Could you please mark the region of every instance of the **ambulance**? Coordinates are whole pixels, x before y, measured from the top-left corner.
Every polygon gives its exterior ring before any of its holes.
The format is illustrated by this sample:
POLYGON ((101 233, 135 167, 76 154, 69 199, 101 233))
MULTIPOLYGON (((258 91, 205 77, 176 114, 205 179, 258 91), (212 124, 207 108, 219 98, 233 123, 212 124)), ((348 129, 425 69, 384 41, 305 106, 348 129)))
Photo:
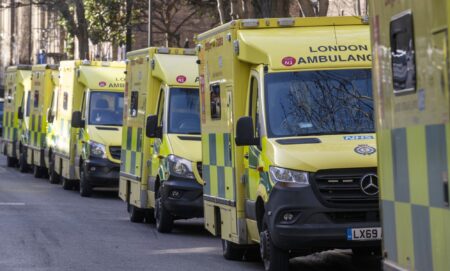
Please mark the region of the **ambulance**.
POLYGON ((388 271, 395 270, 450 270, 450 230, 449 190, 450 132, 449 41, 448 36, 449 28, 450 0, 436 1, 384 1, 372 0, 370 2, 374 62, 373 66, 377 132, 382 219, 383 231, 383 269, 388 271))
POLYGON ((205 228, 214 235, 221 237, 224 257, 231 260, 241 259, 247 250, 258 243, 265 269, 272 271, 288 270, 290 257, 335 248, 352 248, 355 255, 372 253, 380 248, 382 234, 379 221, 377 163, 372 92, 370 31, 367 19, 358 17, 246 19, 234 21, 206 32, 198 36, 198 49, 200 84, 202 147, 202 176, 204 183, 204 196, 205 228))
POLYGON ((26 124, 25 118, 27 118, 26 106, 28 98, 27 99, 27 94, 31 87, 31 66, 27 65, 20 65, 18 66, 12 66, 7 68, 5 76, 4 109, 3 119, 2 152, 7 158, 7 166, 12 167, 18 164, 21 171, 25 172, 27 168, 26 165, 24 143, 26 139, 24 132, 24 128, 26 124))
POLYGON ((29 117, 26 133, 28 138, 27 142, 24 146, 26 150, 26 161, 28 166, 32 167, 34 177, 39 178, 43 177, 47 175, 47 164, 45 160, 45 152, 47 140, 47 112, 51 105, 51 101, 53 97, 54 81, 52 78, 53 73, 58 70, 58 66, 44 64, 42 65, 36 65, 32 66, 31 77, 31 86, 30 91, 27 96, 30 101, 27 104, 29 117))
POLYGON ((201 150, 198 71, 194 49, 166 48, 156 48, 152 47, 128 53, 127 70, 127 86, 125 92, 124 123, 123 127, 122 164, 120 178, 119 195, 127 204, 131 222, 156 221, 156 227, 159 232, 168 233, 173 229, 174 220, 203 217, 203 183, 201 177, 201 150))
POLYGON ((121 62, 112 62, 82 61, 77 60, 73 61, 61 61, 59 69, 59 83, 51 112, 48 117, 52 120, 51 130, 54 137, 53 143, 49 148, 49 163, 51 167, 51 174, 56 174, 61 180, 63 189, 69 190, 75 187, 79 187, 80 195, 84 197, 91 196, 94 187, 117 187, 119 179, 121 139, 122 129, 122 119, 124 99, 123 94, 125 83, 125 64, 121 62))

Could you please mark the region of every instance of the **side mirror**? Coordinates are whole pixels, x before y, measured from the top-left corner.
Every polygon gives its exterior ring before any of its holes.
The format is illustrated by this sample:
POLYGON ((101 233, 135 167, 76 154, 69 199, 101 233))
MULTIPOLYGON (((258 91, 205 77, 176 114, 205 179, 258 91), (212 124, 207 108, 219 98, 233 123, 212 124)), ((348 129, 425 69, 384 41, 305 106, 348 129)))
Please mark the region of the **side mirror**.
POLYGON ((72 113, 72 114, 71 126, 74 128, 84 128, 85 126, 85 122, 86 121, 82 120, 82 115, 80 111, 76 111, 72 113))
POLYGON ((162 136, 162 127, 158 127, 158 116, 156 115, 150 115, 147 117, 146 126, 146 136, 150 138, 161 138, 162 136))
POLYGON ((53 123, 54 119, 54 116, 53 116, 51 108, 48 108, 47 111, 47 122, 49 123, 53 123))
POLYGON ((21 105, 18 109, 18 119, 21 120, 23 119, 24 114, 23 113, 23 109, 21 105))
POLYGON ((243 146, 258 145, 259 143, 259 138, 254 137, 253 121, 251 117, 241 117, 237 122, 235 142, 237 146, 243 146))

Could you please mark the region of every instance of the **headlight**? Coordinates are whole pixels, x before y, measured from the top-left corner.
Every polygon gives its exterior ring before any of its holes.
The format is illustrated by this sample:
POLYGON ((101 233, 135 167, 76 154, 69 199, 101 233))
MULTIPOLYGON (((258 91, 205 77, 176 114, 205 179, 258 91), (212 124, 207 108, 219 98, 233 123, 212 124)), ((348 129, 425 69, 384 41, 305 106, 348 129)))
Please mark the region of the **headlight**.
POLYGON ((192 162, 190 161, 174 155, 169 155, 168 158, 169 173, 174 176, 179 177, 193 179, 195 179, 192 169, 192 162))
POLYGON ((106 158, 106 150, 105 145, 93 141, 89 141, 90 155, 90 156, 98 158, 106 158))
POLYGON ((300 184, 308 185, 309 183, 308 173, 307 172, 291 170, 283 168, 275 167, 270 167, 270 174, 274 182, 294 182, 300 184))

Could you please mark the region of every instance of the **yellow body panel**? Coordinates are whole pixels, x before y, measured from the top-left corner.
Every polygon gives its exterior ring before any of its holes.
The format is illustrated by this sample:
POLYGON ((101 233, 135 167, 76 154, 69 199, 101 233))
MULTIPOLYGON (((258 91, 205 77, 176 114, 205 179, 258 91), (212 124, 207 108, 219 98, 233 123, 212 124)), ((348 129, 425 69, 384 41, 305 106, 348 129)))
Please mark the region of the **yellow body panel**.
POLYGON ((107 124, 105 129, 97 129, 96 125, 90 125, 86 117, 89 111, 89 102, 90 96, 94 91, 103 92, 123 92, 125 85, 124 73, 125 69, 125 64, 120 62, 87 62, 77 60, 73 61, 64 61, 60 62, 58 85, 55 93, 57 98, 52 109, 55 117, 51 127, 54 138, 52 146, 48 146, 55 155, 55 171, 61 176, 66 179, 73 180, 79 180, 80 161, 85 159, 87 144, 90 141, 94 141, 105 146, 107 158, 113 162, 119 162, 119 160, 111 158, 110 147, 117 147, 121 146, 120 136, 121 134, 121 128, 114 127, 109 130, 107 124), (86 120, 86 128, 71 128, 72 113, 76 111, 82 111, 83 116, 86 120))
MULTIPOLYGON (((155 187, 168 178, 169 174, 166 164, 166 158, 170 155, 175 155, 191 161, 197 182, 202 183, 196 164, 201 161, 201 147, 199 141, 182 140, 178 134, 168 134, 165 120, 162 135, 163 139, 149 139, 145 134, 145 126, 147 116, 164 112, 167 116, 169 92, 171 88, 198 88, 198 80, 196 59, 192 50, 177 48, 156 48, 152 47, 128 53, 127 72, 123 132, 122 161, 119 191, 120 198, 135 207, 143 209, 153 209, 155 205, 155 187), (164 99, 164 103, 160 109, 158 105, 160 99, 164 99), (135 98, 137 104, 133 106, 135 98)), ((190 136, 195 138, 200 136, 190 136)))
POLYGON ((379 173, 381 185, 382 218, 384 234, 383 246, 384 254, 384 268, 388 270, 450 270, 450 237, 448 229, 450 225, 448 174, 450 149, 450 132, 449 117, 450 109, 448 28, 449 28, 450 1, 444 0, 422 1, 418 0, 386 1, 371 0, 371 9, 372 39, 374 46, 373 50, 374 96, 376 101, 377 121, 377 141, 379 148, 379 173))
POLYGON ((3 126, 3 133, 2 137, 3 145, 2 153, 11 158, 15 159, 19 158, 21 145, 26 144, 24 130, 27 124, 26 122, 27 118, 25 113, 21 121, 17 116, 20 108, 24 114, 27 100, 27 92, 30 91, 31 83, 30 79, 31 77, 31 66, 12 66, 7 68, 5 76, 5 82, 3 126))
POLYGON ((30 116, 28 120, 28 128, 27 132, 28 137, 27 152, 27 163, 30 165, 44 168, 48 166, 46 162, 44 153, 47 146, 47 113, 51 105, 52 97, 55 86, 52 77, 53 73, 57 71, 58 66, 40 65, 34 65, 32 68, 30 106, 30 116))
MULTIPOLYGON (((362 156, 354 152, 356 146, 367 145, 375 149, 375 134, 361 134, 361 139, 353 140, 345 140, 343 135, 313 136, 320 139, 321 144, 294 144, 284 145, 276 142, 282 138, 271 139, 262 133, 262 151, 255 146, 237 147, 234 141, 237 120, 249 112, 250 84, 251 76, 258 80, 259 97, 264 99, 264 76, 268 73, 347 69, 371 69, 371 51, 369 26, 359 17, 343 17, 341 18, 305 18, 242 20, 234 21, 199 35, 198 40, 198 48, 201 102, 203 166, 205 219, 205 226, 213 234, 238 244, 250 244, 259 242, 259 232, 257 220, 248 213, 259 213, 248 209, 260 203, 265 204, 269 199, 273 182, 269 177, 269 167, 274 166, 310 172, 327 169, 354 168, 375 168, 377 164, 375 155, 362 156), (222 220, 223 226, 214 223, 222 220), (287 22, 286 26, 282 26, 282 22, 287 22), (221 115, 216 115, 219 109, 221 115)), ((262 112, 266 112, 265 105, 258 100, 262 112)))

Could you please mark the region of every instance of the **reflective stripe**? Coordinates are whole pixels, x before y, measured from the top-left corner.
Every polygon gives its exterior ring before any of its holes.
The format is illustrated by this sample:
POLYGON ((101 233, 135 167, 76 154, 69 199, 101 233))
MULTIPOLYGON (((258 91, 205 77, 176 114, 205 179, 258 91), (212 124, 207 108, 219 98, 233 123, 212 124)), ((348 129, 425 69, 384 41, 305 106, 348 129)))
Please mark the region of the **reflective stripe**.
POLYGON ((395 200, 402 202, 409 202, 410 198, 409 191, 409 185, 408 162, 408 156, 406 140, 406 128, 401 128, 399 129, 394 129, 392 135, 392 145, 394 169, 394 186, 395 200))
POLYGON ((444 186, 444 181, 448 179, 447 159, 446 148, 446 142, 445 125, 433 125, 426 127, 426 133, 427 141, 426 139, 428 170, 428 179, 430 203, 430 206, 443 208, 446 207, 444 200, 444 194, 443 190, 444 186))
POLYGON ((414 242, 414 246, 415 270, 422 270, 433 271, 432 258, 431 252, 432 250, 431 244, 430 223, 430 217, 428 209, 429 207, 425 206, 413 205, 411 206, 412 212, 412 225, 414 242))
POLYGON ((383 232, 384 248, 388 256, 392 261, 397 262, 398 257, 397 256, 396 233, 396 228, 390 225, 396 225, 396 221, 395 210, 394 202, 385 200, 383 200, 381 204, 383 217, 385 219, 382 221, 383 225, 383 232))

